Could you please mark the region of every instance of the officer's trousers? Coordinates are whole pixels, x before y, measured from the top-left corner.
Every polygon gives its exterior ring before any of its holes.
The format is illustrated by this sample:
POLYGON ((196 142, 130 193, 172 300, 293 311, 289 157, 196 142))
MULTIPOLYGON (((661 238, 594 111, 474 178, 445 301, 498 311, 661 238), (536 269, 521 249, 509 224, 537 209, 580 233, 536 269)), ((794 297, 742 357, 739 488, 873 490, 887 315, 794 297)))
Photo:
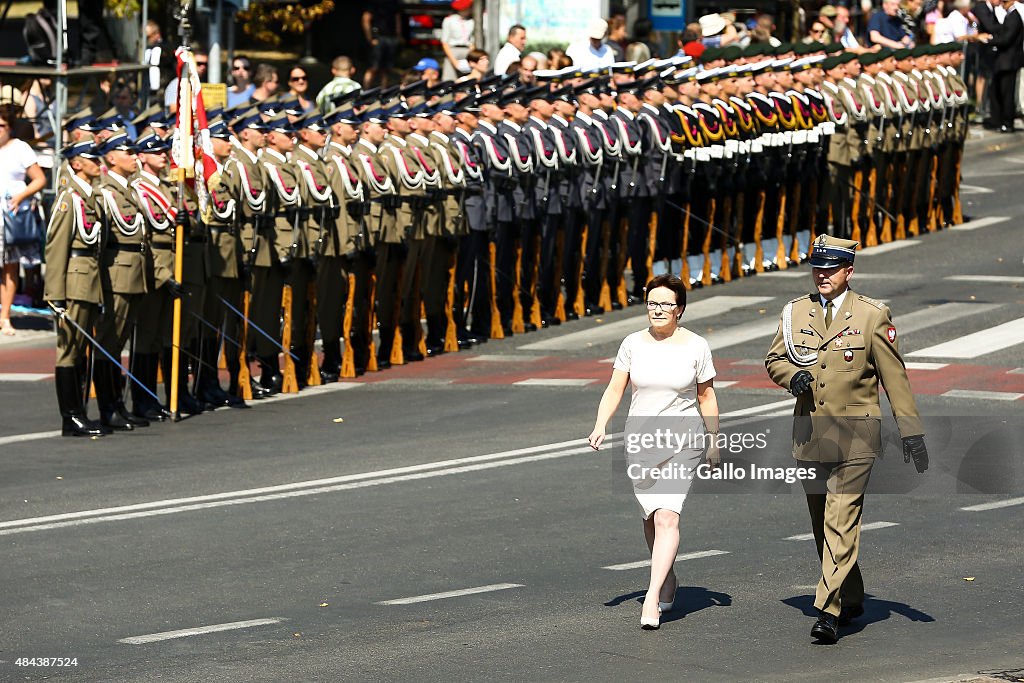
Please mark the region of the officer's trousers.
MULTIPOLYGON (((84 334, 67 320, 58 320, 57 329, 56 367, 74 367, 84 359, 89 343, 84 334)), ((82 301, 68 300, 66 309, 65 317, 76 323, 90 334, 99 316, 99 308, 97 304, 82 301)))
POLYGON ((377 279, 375 291, 377 322, 380 336, 380 347, 378 351, 378 359, 387 361, 390 357, 398 320, 399 284, 406 258, 407 247, 400 243, 383 243, 378 246, 377 259, 377 279))
POLYGON ((627 235, 628 253, 631 263, 633 278, 631 293, 636 297, 643 299, 643 291, 649 279, 647 264, 647 259, 649 251, 651 211, 652 205, 650 197, 635 197, 630 201, 627 212, 628 230, 627 235))
POLYGON ((489 337, 491 321, 491 286, 489 262, 489 231, 471 229, 468 235, 461 238, 457 265, 456 300, 456 307, 464 311, 463 323, 458 327, 460 335, 466 325, 474 336, 485 339, 489 337))
POLYGON ((263 332, 254 329, 249 332, 248 337, 249 351, 260 358, 272 357, 276 359, 281 350, 281 307, 284 278, 283 269, 277 265, 268 267, 254 267, 252 301, 250 308, 250 321, 263 332))
POLYGON ((541 218, 541 237, 539 270, 537 287, 538 299, 540 303, 542 320, 554 318, 560 288, 559 265, 557 259, 557 247, 558 239, 563 227, 563 214, 547 214, 541 218))
POLYGON ((600 298, 601 286, 604 280, 602 276, 602 255, 607 252, 607 225, 604 220, 606 213, 604 209, 592 208, 586 212, 587 235, 584 247, 586 252, 584 264, 583 281, 585 303, 588 308, 592 308, 598 304, 600 298))
POLYGON ((495 266, 496 274, 496 300, 501 320, 501 324, 507 334, 511 331, 514 303, 513 297, 517 295, 515 278, 516 248, 519 238, 519 232, 516 225, 511 223, 498 222, 495 238, 496 262, 495 266))

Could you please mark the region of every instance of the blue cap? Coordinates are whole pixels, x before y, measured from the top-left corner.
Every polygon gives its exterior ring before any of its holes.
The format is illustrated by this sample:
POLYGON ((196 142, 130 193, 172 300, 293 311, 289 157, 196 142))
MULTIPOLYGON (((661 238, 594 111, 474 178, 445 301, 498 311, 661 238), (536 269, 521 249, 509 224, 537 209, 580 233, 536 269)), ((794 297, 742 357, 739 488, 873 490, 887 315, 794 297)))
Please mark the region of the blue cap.
POLYGON ((150 133, 139 138, 135 143, 135 151, 139 153, 150 153, 155 154, 168 151, 171 147, 171 141, 162 139, 154 133, 150 133))
POLYGON ((440 71, 440 66, 437 60, 430 58, 421 58, 414 66, 412 70, 417 72, 421 72, 430 69, 440 71))
POLYGON ((114 150, 119 150, 134 153, 136 152, 136 148, 125 132, 121 132, 114 135, 99 145, 99 151, 101 155, 105 155, 114 150))
POLYGON ((86 140, 67 146, 61 153, 64 158, 69 159, 80 156, 85 158, 96 159, 100 158, 100 153, 92 141, 86 140))
POLYGON ((95 130, 101 130, 118 131, 124 129, 124 122, 121 116, 117 113, 116 109, 112 108, 95 119, 94 124, 96 126, 95 130))
POLYGON ((295 133, 295 129, 290 122, 287 115, 283 112, 267 121, 268 130, 272 132, 277 132, 290 135, 295 133))
POLYGON ((363 122, 370 122, 382 125, 387 124, 387 116, 383 109, 379 107, 375 107, 362 112, 360 117, 363 122))
POLYGON ((258 110, 254 108, 250 108, 233 121, 231 123, 231 127, 236 133, 240 133, 242 130, 251 129, 264 132, 268 129, 258 110))
POLYGON ((327 132, 328 126, 323 117, 315 109, 301 119, 295 122, 295 130, 311 130, 317 132, 327 132))
POLYGON ((815 240, 809 261, 812 267, 821 268, 830 268, 846 263, 853 264, 857 247, 859 243, 855 241, 842 239, 823 234, 815 240))
POLYGON ((358 117, 350 105, 338 107, 327 113, 324 117, 324 121, 328 126, 332 126, 336 123, 343 123, 351 125, 358 125, 360 121, 358 117))
POLYGON ((209 123, 209 131, 211 138, 230 139, 231 133, 226 122, 222 119, 218 118, 209 123))
POLYGON ((69 132, 79 129, 90 132, 94 132, 101 129, 96 125, 96 120, 89 107, 69 116, 65 124, 65 129, 69 132))

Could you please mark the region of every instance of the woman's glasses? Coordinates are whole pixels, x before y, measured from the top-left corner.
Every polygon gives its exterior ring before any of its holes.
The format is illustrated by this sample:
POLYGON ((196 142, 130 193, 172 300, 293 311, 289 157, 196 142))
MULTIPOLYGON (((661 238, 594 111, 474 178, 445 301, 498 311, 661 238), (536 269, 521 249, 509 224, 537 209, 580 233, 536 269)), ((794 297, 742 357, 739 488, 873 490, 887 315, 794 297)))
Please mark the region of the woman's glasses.
POLYGON ((673 302, 665 302, 647 301, 646 304, 647 309, 651 311, 660 310, 667 312, 671 312, 678 305, 673 302))

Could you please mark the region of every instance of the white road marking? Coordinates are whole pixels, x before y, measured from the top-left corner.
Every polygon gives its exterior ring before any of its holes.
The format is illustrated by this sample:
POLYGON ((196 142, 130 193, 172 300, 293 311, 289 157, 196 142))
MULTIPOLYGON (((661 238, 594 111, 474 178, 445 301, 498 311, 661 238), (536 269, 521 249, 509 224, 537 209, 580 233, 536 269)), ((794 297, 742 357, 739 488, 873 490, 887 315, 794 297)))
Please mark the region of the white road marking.
MULTIPOLYGON (((676 561, 682 561, 707 557, 729 554, 728 551, 716 550, 706 550, 680 554, 675 557, 676 561)), ((650 566, 652 560, 645 560, 601 567, 606 570, 619 571, 630 570, 650 566)))
POLYGON ((912 361, 904 363, 907 370, 939 370, 948 367, 947 363, 919 362, 912 361))
POLYGON ((1007 374, 1024 374, 1024 367, 1019 367, 1021 368, 1017 368, 1007 371, 1006 375, 1007 374))
MULTIPOLYGON (((183 498, 161 500, 122 506, 88 510, 0 522, 0 536, 157 516, 236 505, 279 500, 425 479, 561 458, 594 452, 582 437, 565 441, 476 456, 444 460, 390 469, 371 471, 335 477, 183 498)), ((723 417, 772 415, 771 411, 782 405, 792 406, 793 399, 721 414, 723 417)), ((608 434, 602 450, 621 445, 623 433, 608 434)))
POLYGON ((983 283, 1010 284, 1020 284, 1024 283, 1024 277, 1018 276, 973 275, 957 275, 953 276, 946 276, 946 280, 983 283))
POLYGON ((971 315, 987 312, 1000 307, 1000 304, 986 304, 951 302, 917 310, 895 317, 894 322, 898 335, 902 336, 971 315))
POLYGON ((802 272, 794 269, 788 269, 783 271, 783 270, 761 273, 756 277, 787 278, 797 278, 805 276, 810 278, 810 273, 806 269, 802 272))
POLYGON ((52 373, 0 373, 0 382, 34 382, 53 377, 52 373))
MULTIPOLYGON (((518 350, 536 351, 581 349, 591 345, 619 341, 628 334, 645 328, 648 324, 646 314, 611 323, 596 325, 588 329, 517 347, 518 350)), ((719 316, 731 310, 769 301, 774 297, 750 296, 733 296, 718 295, 688 303, 683 319, 684 327, 696 320, 719 316)))
POLYGON ((1024 505, 1024 497, 1018 497, 969 506, 959 508, 962 511, 979 512, 1021 505, 1024 505))
POLYGON ((748 408, 731 411, 727 413, 723 413, 721 417, 736 417, 750 415, 767 415, 775 412, 777 409, 786 408, 790 413, 795 403, 795 398, 788 398, 783 400, 767 404, 755 406, 748 408))
POLYGON ((960 192, 963 194, 990 194, 995 191, 990 188, 967 184, 960 184, 960 192))
POLYGON ((922 242, 909 239, 894 241, 870 247, 859 249, 856 256, 866 256, 884 253, 908 247, 919 246, 922 242))
POLYGON ((713 351, 722 349, 731 346, 774 335, 778 329, 779 321, 774 317, 766 317, 762 319, 727 327, 720 330, 713 330, 702 335, 713 351))
POLYGON ((1002 350, 1024 342, 1024 317, 960 337, 944 343, 911 352, 905 355, 920 357, 960 358, 973 358, 1002 350))
MULTIPOLYGON (((871 530, 891 527, 899 525, 898 523, 882 521, 869 523, 861 525, 861 531, 871 530)), ((814 538, 813 533, 805 533, 784 538, 783 540, 795 540, 799 541, 810 540, 814 538)))
POLYGON ((514 386, 555 387, 573 387, 584 386, 600 381, 594 379, 572 378, 532 378, 519 381, 513 383, 514 386))
POLYGON ((974 220, 958 225, 952 226, 948 229, 956 231, 970 231, 1003 223, 1010 220, 1012 217, 1004 216, 992 216, 974 220))
POLYGON ((458 597, 489 592, 505 590, 524 586, 523 584, 507 583, 501 583, 463 589, 397 599, 378 602, 373 604, 394 606, 395 605, 404 605, 458 597))
POLYGON ((158 633, 124 638, 117 641, 124 644, 137 645, 218 632, 250 628, 281 623, 285 619, 279 618, 266 618, 226 623, 158 633))
POLYGON ((465 358, 467 361, 476 362, 531 362, 543 358, 543 356, 531 355, 510 355, 488 354, 481 354, 465 358))
POLYGON ((713 386, 717 389, 729 387, 738 383, 738 381, 715 381, 713 386))
POLYGON ((0 446, 11 444, 50 438, 62 436, 60 430, 48 431, 32 433, 26 433, 0 437, 0 446))
POLYGON ((971 399, 988 400, 1013 401, 1019 400, 1024 394, 1019 393, 977 390, 953 389, 941 394, 942 397, 971 399))

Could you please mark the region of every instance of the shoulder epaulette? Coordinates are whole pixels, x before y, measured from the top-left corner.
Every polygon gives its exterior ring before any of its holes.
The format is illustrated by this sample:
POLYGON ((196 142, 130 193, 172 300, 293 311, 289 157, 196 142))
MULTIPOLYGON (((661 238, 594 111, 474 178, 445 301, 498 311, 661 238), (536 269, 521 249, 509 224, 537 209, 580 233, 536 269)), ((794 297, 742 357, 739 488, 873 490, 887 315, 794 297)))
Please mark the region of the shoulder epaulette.
POLYGON ((885 308, 885 304, 882 302, 866 296, 864 295, 858 294, 858 299, 879 309, 880 310, 885 308))

